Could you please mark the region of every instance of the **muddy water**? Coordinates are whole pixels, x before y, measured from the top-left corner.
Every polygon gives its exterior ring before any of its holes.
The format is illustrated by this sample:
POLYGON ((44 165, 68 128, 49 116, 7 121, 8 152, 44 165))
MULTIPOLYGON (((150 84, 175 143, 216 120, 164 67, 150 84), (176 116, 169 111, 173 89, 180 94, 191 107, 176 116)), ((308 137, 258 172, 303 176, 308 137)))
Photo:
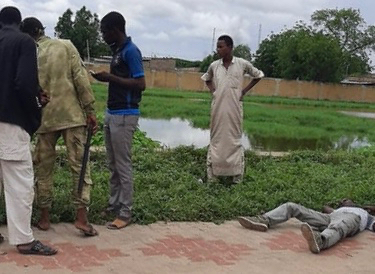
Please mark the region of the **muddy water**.
MULTIPOLYGON (((146 132, 147 136, 152 139, 158 141, 163 145, 172 148, 181 145, 193 145, 199 148, 209 145, 210 133, 208 129, 193 128, 189 121, 177 118, 173 118, 169 120, 163 119, 155 119, 141 118, 139 122, 140 130, 146 132)), ((264 138, 259 136, 242 134, 242 143, 245 148, 258 151, 290 151, 302 149, 307 149, 312 150, 321 149, 325 150, 332 149, 349 149, 370 146, 369 141, 365 138, 352 137, 348 136, 343 136, 333 142, 331 140, 315 139, 302 140, 273 137, 264 138)))

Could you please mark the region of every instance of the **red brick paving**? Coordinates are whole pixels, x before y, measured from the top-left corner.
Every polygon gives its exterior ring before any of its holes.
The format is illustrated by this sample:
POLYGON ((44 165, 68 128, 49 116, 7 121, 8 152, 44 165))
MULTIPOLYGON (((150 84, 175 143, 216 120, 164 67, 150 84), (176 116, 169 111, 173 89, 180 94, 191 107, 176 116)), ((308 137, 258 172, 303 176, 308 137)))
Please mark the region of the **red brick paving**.
POLYGON ((193 262, 198 262, 211 261, 219 265, 232 265, 244 255, 249 255, 251 249, 247 245, 239 244, 231 244, 221 240, 206 240, 202 238, 187 238, 177 235, 170 235, 162 239, 158 239, 157 242, 147 244, 147 247, 137 248, 142 251, 145 256, 158 256, 165 255, 173 259, 183 257, 188 259, 193 262))
MULTIPOLYGON (((287 232, 282 232, 277 235, 272 237, 263 243, 267 246, 272 250, 289 250, 293 252, 310 252, 306 241, 300 233, 298 234, 294 232, 290 231, 285 231, 287 232)), ((354 238, 347 238, 334 246, 328 249, 321 252, 320 254, 326 256, 336 256, 340 258, 347 258, 352 256, 352 254, 359 250, 363 249, 365 244, 360 242, 354 238)))
POLYGON ((44 269, 67 269, 73 272, 87 271, 97 266, 103 266, 108 261, 114 258, 119 257, 129 256, 128 254, 124 254, 118 249, 104 249, 100 250, 94 245, 80 246, 74 245, 71 243, 58 243, 52 245, 57 248, 59 252, 54 256, 47 257, 45 256, 31 256, 19 254, 14 248, 7 253, 0 255, 0 263, 10 262, 14 262, 21 267, 27 267, 40 265, 44 269))

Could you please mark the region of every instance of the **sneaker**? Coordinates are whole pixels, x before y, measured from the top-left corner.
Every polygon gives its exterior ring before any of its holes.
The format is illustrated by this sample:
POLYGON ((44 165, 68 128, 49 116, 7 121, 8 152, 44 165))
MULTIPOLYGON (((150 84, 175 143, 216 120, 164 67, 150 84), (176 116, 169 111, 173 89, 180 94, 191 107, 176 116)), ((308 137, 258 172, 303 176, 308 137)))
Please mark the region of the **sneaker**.
POLYGON ((308 244, 309 248, 309 250, 313 253, 317 254, 320 253, 323 243, 322 238, 319 232, 313 230, 311 226, 309 224, 305 223, 304 222, 301 226, 301 231, 303 236, 306 240, 308 244))
POLYGON ((238 220, 240 224, 244 227, 248 229, 264 232, 266 232, 267 231, 269 226, 269 222, 265 217, 261 216, 255 216, 253 217, 239 217, 238 220))

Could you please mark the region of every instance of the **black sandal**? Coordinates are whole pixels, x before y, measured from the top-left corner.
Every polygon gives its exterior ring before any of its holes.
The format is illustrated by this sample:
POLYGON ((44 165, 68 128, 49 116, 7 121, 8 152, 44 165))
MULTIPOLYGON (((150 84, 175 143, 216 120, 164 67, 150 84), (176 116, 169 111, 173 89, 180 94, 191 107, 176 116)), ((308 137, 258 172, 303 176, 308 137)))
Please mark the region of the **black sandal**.
POLYGON ((41 243, 40 241, 36 240, 31 244, 31 247, 26 249, 21 249, 17 247, 18 251, 22 254, 27 255, 37 255, 48 256, 55 255, 57 252, 57 250, 50 247, 41 243))

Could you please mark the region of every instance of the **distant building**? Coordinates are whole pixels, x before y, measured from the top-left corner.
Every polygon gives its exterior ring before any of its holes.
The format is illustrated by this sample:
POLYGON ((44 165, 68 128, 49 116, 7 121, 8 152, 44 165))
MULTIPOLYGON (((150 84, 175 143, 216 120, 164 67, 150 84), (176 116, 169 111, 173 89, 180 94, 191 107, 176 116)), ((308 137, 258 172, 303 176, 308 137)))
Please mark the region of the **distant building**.
POLYGON ((357 76, 350 76, 346 78, 340 82, 341 84, 356 85, 375 85, 375 74, 367 74, 369 75, 357 76))

